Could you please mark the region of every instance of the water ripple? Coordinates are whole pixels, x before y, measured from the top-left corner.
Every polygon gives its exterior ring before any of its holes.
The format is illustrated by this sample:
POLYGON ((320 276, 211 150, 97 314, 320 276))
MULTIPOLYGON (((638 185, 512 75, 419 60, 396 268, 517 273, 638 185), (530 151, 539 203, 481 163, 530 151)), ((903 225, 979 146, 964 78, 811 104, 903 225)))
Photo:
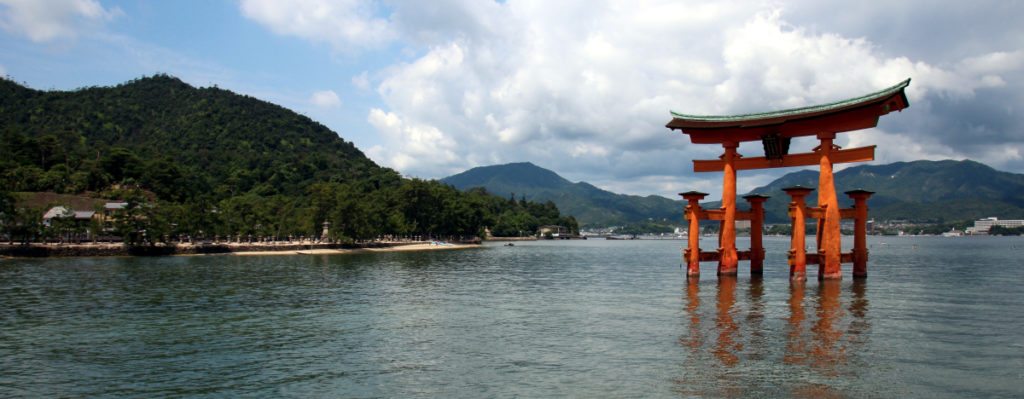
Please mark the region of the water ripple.
POLYGON ((716 278, 713 264, 702 265, 704 278, 687 281, 679 267, 681 241, 537 242, 464 251, 372 254, 344 256, 119 258, 0 261, 0 397, 539 397, 562 396, 585 397, 1021 397, 1024 390, 1024 321, 1018 315, 1024 304, 1023 274, 1011 239, 886 238, 883 246, 872 236, 869 280, 817 283, 813 269, 807 284, 790 284, 784 256, 786 239, 768 238, 765 277, 716 278))

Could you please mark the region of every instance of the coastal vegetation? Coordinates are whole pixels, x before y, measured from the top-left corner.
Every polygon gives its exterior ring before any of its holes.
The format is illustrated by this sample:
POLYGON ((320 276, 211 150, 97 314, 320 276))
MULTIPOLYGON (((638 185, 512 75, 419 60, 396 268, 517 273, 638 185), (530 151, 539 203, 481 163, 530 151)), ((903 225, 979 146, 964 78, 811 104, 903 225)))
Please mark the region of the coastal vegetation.
POLYGON ((677 225, 664 222, 645 221, 643 222, 629 224, 615 229, 613 233, 620 235, 632 235, 655 234, 671 234, 675 232, 678 226, 677 225))
POLYGON ((403 177, 393 170, 378 166, 353 145, 319 123, 277 105, 214 87, 198 89, 168 75, 156 75, 112 87, 90 87, 68 92, 34 90, 0 78, 0 219, 8 239, 26 241, 56 234, 54 228, 44 229, 40 221, 47 208, 60 203, 32 203, 33 193, 52 192, 127 202, 107 231, 132 243, 171 241, 185 235, 196 238, 229 237, 319 237, 325 221, 330 223, 329 238, 340 241, 364 240, 385 236, 451 237, 481 236, 484 228, 503 233, 535 232, 539 225, 556 224, 579 230, 574 218, 562 216, 555 205, 495 196, 482 189, 462 192, 441 182, 403 177))
POLYGON ((989 229, 989 235, 1014 236, 1019 236, 1024 234, 1024 227, 1007 227, 997 225, 993 226, 989 229))

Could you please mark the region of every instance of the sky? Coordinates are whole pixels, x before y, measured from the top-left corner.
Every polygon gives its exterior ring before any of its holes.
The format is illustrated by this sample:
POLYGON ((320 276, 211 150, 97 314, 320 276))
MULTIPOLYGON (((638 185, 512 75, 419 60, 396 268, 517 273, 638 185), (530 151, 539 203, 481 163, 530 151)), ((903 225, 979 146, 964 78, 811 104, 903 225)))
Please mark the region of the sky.
MULTIPOLYGON (((877 128, 839 135, 836 144, 845 147, 878 144, 875 164, 926 159, 973 159, 1005 171, 1024 172, 1024 1, 667 1, 309 0, 254 0, 216 1, 0 0, 0 74, 39 90, 62 90, 111 85, 163 72, 199 87, 216 86, 276 103, 321 122, 364 151, 372 160, 410 177, 441 178, 476 166, 529 161, 576 181, 584 181, 618 193, 668 196, 691 190, 719 193, 722 173, 692 173, 691 159, 717 159, 722 147, 691 144, 685 135, 665 129, 671 111, 689 114, 722 115, 776 110, 825 103, 866 94, 911 78, 908 109, 882 117, 877 128)), ((794 169, 741 171, 738 184, 740 193, 762 185, 794 169)), ((805 151, 818 144, 813 138, 795 139, 792 151, 805 151)), ((760 142, 741 145, 739 153, 761 157, 760 142)))

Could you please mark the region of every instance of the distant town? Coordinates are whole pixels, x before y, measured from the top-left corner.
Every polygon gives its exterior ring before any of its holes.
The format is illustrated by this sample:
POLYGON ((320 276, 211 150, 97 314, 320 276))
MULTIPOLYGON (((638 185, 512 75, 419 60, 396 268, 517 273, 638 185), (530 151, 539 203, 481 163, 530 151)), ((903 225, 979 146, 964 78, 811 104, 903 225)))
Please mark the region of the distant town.
MULTIPOLYGON (((948 237, 997 235, 1002 236, 1018 236, 1024 234, 1024 219, 1000 219, 996 217, 987 217, 971 222, 937 223, 926 223, 903 220, 867 221, 868 234, 873 235, 898 236, 943 236, 948 237)), ((652 231, 638 230, 636 226, 616 226, 600 228, 582 228, 579 234, 584 237, 635 237, 639 239, 683 239, 689 235, 685 227, 672 227, 666 224, 660 231, 652 231)), ((765 235, 790 235, 791 229, 790 224, 765 224, 765 235)), ((717 223, 702 225, 701 235, 716 235, 718 231, 717 223)), ((750 221, 736 221, 737 231, 742 235, 749 234, 750 221)), ((841 226, 844 235, 852 234, 854 223, 845 221, 841 226)), ((809 223, 808 231, 813 233, 814 223, 809 223)))

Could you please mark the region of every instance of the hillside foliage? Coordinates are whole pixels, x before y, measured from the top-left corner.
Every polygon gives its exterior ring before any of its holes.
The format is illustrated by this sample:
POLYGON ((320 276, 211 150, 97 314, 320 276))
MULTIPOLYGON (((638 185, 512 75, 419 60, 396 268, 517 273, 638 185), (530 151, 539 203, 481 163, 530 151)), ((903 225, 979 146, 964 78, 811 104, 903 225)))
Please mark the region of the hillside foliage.
POLYGON ((403 178, 396 171, 378 166, 354 146, 323 125, 280 106, 217 88, 196 88, 168 75, 156 75, 112 87, 92 87, 71 91, 37 91, 0 78, 0 207, 8 231, 41 215, 43 204, 18 207, 16 192, 48 192, 77 194, 129 201, 139 226, 122 226, 125 231, 147 230, 145 241, 152 242, 182 234, 194 235, 317 236, 324 220, 332 223, 330 234, 337 239, 365 239, 385 235, 478 236, 484 227, 531 232, 543 224, 574 224, 574 219, 562 217, 555 205, 506 200, 483 191, 461 192, 436 181, 403 178))

